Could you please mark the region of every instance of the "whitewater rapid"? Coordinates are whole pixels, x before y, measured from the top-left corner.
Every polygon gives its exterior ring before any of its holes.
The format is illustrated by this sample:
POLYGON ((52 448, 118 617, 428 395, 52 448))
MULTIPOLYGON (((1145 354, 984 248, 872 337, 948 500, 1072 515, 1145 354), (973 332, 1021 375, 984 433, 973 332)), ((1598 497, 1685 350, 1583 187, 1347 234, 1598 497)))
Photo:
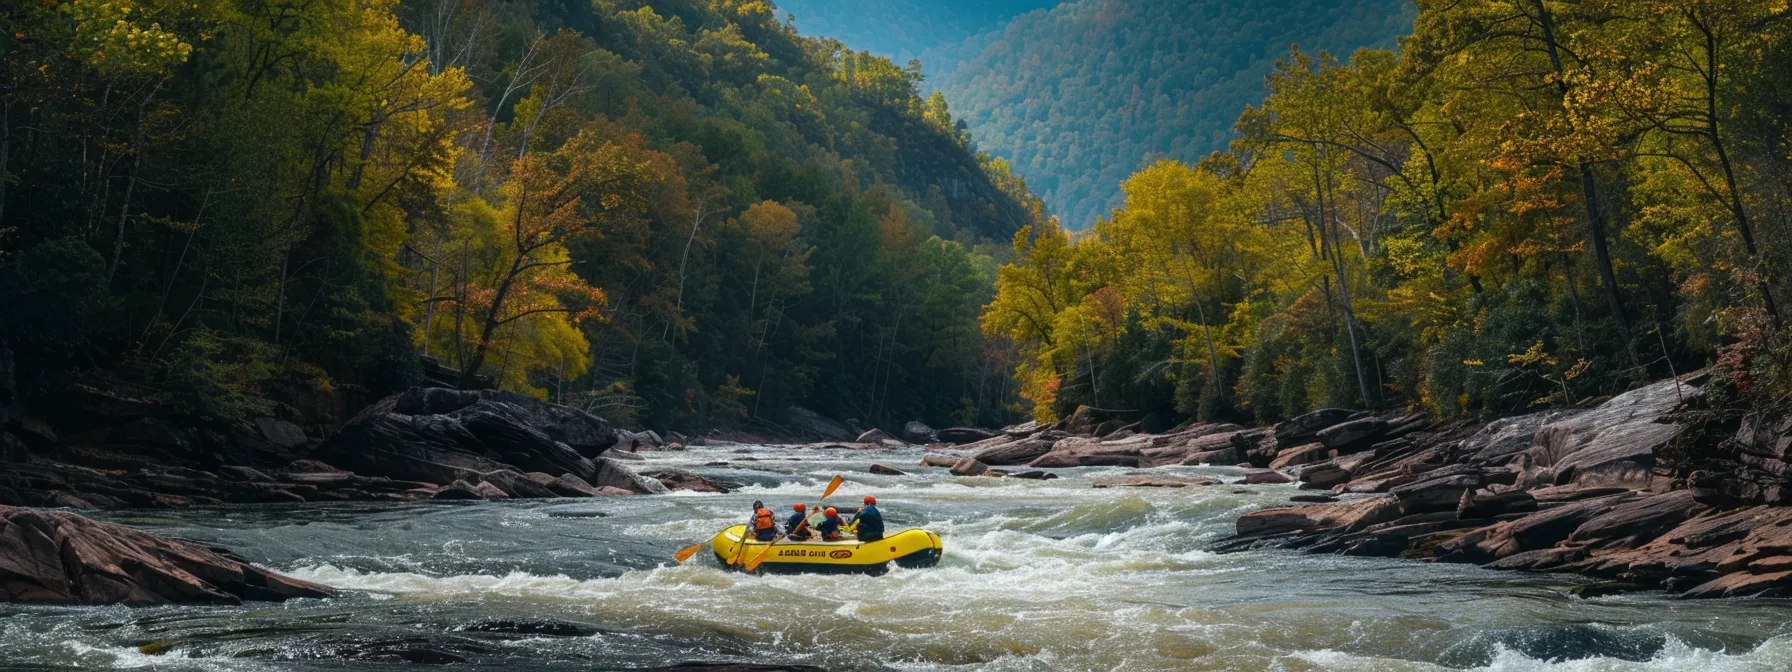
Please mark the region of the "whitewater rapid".
MULTIPOLYGON (((794 663, 843 670, 1778 670, 1792 667, 1792 603, 1778 600, 1677 601, 1650 594, 1583 600, 1567 595, 1576 578, 1500 573, 1471 567, 1279 552, 1215 554, 1206 550, 1243 512, 1286 501, 1293 487, 1224 485, 1176 489, 1091 488, 1093 479, 1126 469, 1075 469, 1052 481, 951 477, 942 470, 917 468, 919 451, 860 453, 755 447, 649 454, 650 466, 678 467, 746 485, 737 493, 451 505, 310 505, 118 515, 112 519, 156 531, 218 543, 280 571, 344 590, 339 598, 233 608, 0 608, 0 668, 373 669, 443 654, 460 669, 632 669, 699 660, 794 663), (744 518, 750 501, 760 498, 779 510, 813 497, 836 472, 848 476, 837 501, 876 495, 892 529, 924 527, 942 535, 946 552, 940 566, 877 577, 826 575, 750 576, 724 570, 707 552, 680 566, 671 553, 744 518), (576 623, 577 633, 487 632, 490 622, 576 623), (873 460, 912 471, 907 477, 870 475, 873 460), (166 651, 153 657, 137 650, 150 642, 166 651)), ((1226 468, 1177 468, 1174 472, 1237 481, 1242 472, 1226 468)))

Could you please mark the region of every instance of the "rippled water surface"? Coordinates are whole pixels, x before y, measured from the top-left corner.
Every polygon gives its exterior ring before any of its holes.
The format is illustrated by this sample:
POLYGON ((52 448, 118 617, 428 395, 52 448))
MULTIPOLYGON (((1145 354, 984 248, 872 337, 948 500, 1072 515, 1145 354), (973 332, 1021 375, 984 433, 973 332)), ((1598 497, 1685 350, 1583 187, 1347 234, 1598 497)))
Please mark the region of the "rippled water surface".
MULTIPOLYGON (((914 468, 919 451, 856 453, 756 447, 650 454, 650 466, 677 466, 748 486, 734 494, 436 505, 300 505, 111 514, 110 519, 158 532, 223 545, 269 567, 342 589, 340 598, 227 608, 25 608, 0 605, 0 668, 383 669, 426 662, 468 669, 584 670, 653 667, 692 661, 798 662, 838 670, 1782 670, 1792 666, 1792 602, 1774 600, 1676 601, 1654 594, 1583 600, 1566 596, 1574 577, 1529 576, 1458 566, 1274 552, 1215 555, 1203 549, 1231 531, 1236 516, 1294 495, 1291 486, 1214 486, 1174 490, 1090 488, 1092 479, 1126 470, 1078 468, 1051 482, 951 477, 942 470, 914 468), (940 566, 876 577, 800 575, 759 577, 727 572, 706 552, 682 567, 672 563, 673 552, 742 520, 755 497, 783 511, 800 498, 812 500, 836 472, 848 476, 841 503, 876 494, 892 528, 925 527, 943 535, 946 553, 940 566), (914 472, 897 478, 865 473, 873 459, 914 472)), ((1235 468, 1167 470, 1238 480, 1235 468)))

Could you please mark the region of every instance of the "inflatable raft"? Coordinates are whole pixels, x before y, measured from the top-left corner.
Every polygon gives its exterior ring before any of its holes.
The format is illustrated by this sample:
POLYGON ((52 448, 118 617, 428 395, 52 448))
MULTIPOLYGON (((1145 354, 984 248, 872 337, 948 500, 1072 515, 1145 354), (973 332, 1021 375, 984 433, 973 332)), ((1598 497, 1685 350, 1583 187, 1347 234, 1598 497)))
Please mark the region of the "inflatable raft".
MULTIPOLYGON (((943 547, 939 535, 923 530, 907 530, 889 536, 877 542, 862 542, 852 539, 832 542, 781 540, 769 550, 757 571, 775 573, 860 573, 878 575, 888 571, 890 562, 905 568, 931 567, 938 563, 943 547)), ((736 525, 725 529, 714 537, 710 544, 718 560, 726 566, 737 566, 765 551, 768 543, 749 539, 742 550, 742 538, 746 530, 746 525, 736 525)))

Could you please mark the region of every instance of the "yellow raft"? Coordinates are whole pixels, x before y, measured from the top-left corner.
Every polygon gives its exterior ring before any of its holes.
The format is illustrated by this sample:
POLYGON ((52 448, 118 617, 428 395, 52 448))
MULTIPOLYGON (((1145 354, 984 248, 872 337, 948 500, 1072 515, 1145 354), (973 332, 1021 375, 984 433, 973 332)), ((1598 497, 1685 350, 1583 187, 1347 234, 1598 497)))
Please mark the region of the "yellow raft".
POLYGON ((781 540, 767 552, 768 542, 748 540, 743 553, 741 540, 746 530, 746 525, 736 525, 725 529, 714 537, 710 544, 718 560, 726 566, 736 567, 763 552, 768 553, 757 571, 775 573, 861 573, 875 575, 887 573, 891 561, 904 568, 920 568, 935 566, 940 559, 943 547, 939 535, 923 530, 908 530, 891 535, 877 542, 862 542, 852 539, 830 542, 781 540))

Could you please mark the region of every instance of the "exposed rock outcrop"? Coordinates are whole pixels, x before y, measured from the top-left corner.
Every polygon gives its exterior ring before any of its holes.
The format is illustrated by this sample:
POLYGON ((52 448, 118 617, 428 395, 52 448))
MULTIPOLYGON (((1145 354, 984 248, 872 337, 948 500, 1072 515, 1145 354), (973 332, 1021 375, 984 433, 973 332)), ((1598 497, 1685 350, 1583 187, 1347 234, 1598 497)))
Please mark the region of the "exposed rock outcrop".
POLYGON ((115 524, 96 521, 76 514, 0 506, 0 601, 48 604, 122 604, 138 606, 168 604, 240 604, 246 600, 279 601, 294 598, 320 598, 332 595, 327 587, 287 578, 247 562, 223 550, 159 536, 115 524))

